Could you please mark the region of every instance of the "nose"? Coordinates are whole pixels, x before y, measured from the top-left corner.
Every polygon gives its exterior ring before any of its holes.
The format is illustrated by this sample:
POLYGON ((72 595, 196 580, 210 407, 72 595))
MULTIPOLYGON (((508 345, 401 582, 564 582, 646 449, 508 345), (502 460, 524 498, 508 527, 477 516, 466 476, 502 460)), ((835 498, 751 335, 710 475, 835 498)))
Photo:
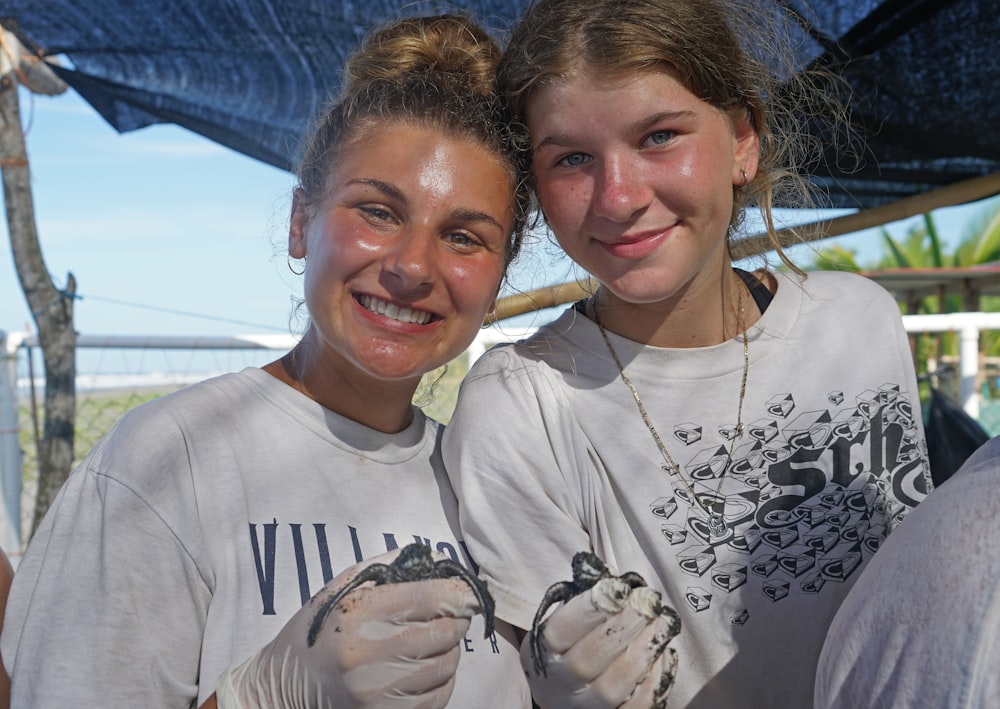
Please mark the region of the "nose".
POLYGON ((410 225, 399 233, 397 238, 383 259, 383 270, 392 277, 398 287, 406 291, 416 290, 431 283, 436 273, 436 265, 434 255, 434 248, 436 244, 436 235, 430 229, 417 225, 410 225))
POLYGON ((649 190, 642 176, 640 167, 628 156, 614 154, 604 158, 596 172, 592 208, 593 215, 615 222, 622 223, 628 221, 649 204, 649 190))

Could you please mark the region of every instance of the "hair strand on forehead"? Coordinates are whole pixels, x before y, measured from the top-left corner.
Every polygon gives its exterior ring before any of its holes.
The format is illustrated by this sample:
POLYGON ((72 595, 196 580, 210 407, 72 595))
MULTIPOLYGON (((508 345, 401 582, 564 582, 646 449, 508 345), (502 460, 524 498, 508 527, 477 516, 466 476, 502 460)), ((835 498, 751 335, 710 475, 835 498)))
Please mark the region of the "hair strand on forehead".
POLYGON ((729 232, 737 233, 749 209, 758 210, 772 245, 785 263, 798 271, 785 255, 774 226, 773 207, 812 207, 820 196, 806 176, 817 160, 831 153, 853 155, 853 136, 847 123, 847 85, 837 74, 821 66, 799 67, 795 42, 802 40, 801 18, 756 0, 569 0, 539 0, 531 5, 513 31, 498 70, 498 86, 514 118, 524 122, 526 107, 536 89, 563 81, 581 70, 615 76, 655 70, 668 72, 696 96, 724 113, 731 122, 747 121, 759 135, 759 164, 756 176, 746 184, 734 187, 734 205, 729 232), (826 154, 815 137, 817 125, 834 143, 826 154))

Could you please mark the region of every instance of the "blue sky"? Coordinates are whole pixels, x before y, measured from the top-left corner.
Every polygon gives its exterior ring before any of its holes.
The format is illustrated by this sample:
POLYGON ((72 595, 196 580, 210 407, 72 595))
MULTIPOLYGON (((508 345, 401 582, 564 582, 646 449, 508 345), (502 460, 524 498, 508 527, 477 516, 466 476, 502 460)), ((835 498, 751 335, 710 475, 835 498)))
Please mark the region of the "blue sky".
MULTIPOLYGON (((21 94, 37 224, 47 266, 61 287, 69 270, 75 275, 80 298, 74 312, 78 332, 92 334, 173 335, 288 333, 292 297, 299 294, 298 279, 288 273, 283 250, 293 176, 250 159, 175 126, 156 126, 120 136, 71 90, 57 98, 21 94)), ((8 240, 0 251, 0 330, 22 330, 32 321, 14 269, 8 240)), ((523 288, 537 287, 575 276, 565 259, 557 259, 553 246, 535 243, 517 267, 514 280, 523 288)), ((983 212, 983 203, 934 212, 946 239, 957 238, 969 219, 983 212)), ((862 256, 881 253, 877 234, 871 231, 835 240, 862 249, 862 256)), ((894 236, 903 237, 913 220, 886 225, 894 236)), ((809 260, 792 250, 797 261, 809 260)))
MULTIPOLYGON (((58 285, 64 285, 67 271, 73 272, 81 299, 76 303, 75 316, 78 332, 109 334, 229 334, 288 331, 289 296, 296 290, 296 280, 288 274, 284 258, 275 258, 281 245, 293 176, 247 158, 175 126, 156 126, 120 136, 97 113, 71 91, 59 97, 30 96, 21 91, 21 109, 31 170, 37 227, 49 271, 58 285), (174 314, 167 311, 197 314, 202 317, 174 314)), ((8 237, 0 262, 0 329, 21 330, 31 318, 14 270, 8 237)))

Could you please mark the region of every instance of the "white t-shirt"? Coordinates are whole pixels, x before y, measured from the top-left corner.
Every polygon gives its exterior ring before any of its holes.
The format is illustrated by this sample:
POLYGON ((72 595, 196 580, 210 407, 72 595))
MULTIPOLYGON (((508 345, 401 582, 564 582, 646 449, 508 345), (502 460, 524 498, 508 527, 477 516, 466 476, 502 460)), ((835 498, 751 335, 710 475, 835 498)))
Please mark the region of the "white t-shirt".
POLYGON ((499 617, 527 629, 547 587, 569 577, 573 553, 590 548, 617 571, 638 571, 682 616, 682 631, 673 644, 681 660, 669 707, 807 707, 812 700, 815 668, 827 627, 850 586, 889 531, 931 486, 914 370, 898 307, 886 291, 865 278, 841 273, 813 273, 804 281, 780 273, 774 301, 749 332, 749 371, 743 411, 746 433, 734 439, 744 359, 742 336, 706 349, 651 348, 609 333, 609 337, 672 458, 683 468, 684 480, 664 469, 665 463, 595 323, 572 309, 522 343, 498 346, 483 356, 464 380, 456 411, 443 439, 445 463, 459 499, 463 534, 496 598, 499 617), (724 535, 711 535, 703 509, 692 501, 688 486, 728 523, 724 535), (732 466, 721 474, 731 449, 732 466))
MULTIPOLYGON (((455 501, 437 451, 439 426, 415 409, 413 424, 398 434, 382 434, 332 412, 259 369, 252 368, 198 384, 130 411, 68 479, 22 559, 10 595, 2 638, 2 657, 13 678, 12 707, 185 707, 199 705, 213 692, 222 670, 254 653, 276 635, 290 617, 328 580, 355 562, 419 540, 474 569, 457 531, 455 501)), ((496 697, 496 706, 531 707, 516 649, 497 635, 484 639, 483 617, 476 615, 465 639, 451 707, 482 707, 483 696, 496 697)))
POLYGON ((958 471, 933 492, 897 529, 859 578, 834 618, 819 662, 815 698, 816 709, 841 708, 962 709, 1000 707, 1000 519, 996 498, 1000 485, 1000 438, 994 438, 978 449, 958 471))

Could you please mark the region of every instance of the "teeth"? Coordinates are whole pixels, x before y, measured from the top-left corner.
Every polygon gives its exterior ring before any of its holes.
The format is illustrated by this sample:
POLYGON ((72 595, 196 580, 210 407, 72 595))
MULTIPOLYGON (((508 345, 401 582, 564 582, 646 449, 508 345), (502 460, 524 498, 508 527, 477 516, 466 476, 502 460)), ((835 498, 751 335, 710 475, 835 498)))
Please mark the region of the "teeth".
POLYGON ((414 310, 385 302, 370 295, 362 295, 359 299, 360 304, 366 309, 392 319, 415 324, 425 324, 430 321, 432 315, 428 312, 420 310, 414 310))

